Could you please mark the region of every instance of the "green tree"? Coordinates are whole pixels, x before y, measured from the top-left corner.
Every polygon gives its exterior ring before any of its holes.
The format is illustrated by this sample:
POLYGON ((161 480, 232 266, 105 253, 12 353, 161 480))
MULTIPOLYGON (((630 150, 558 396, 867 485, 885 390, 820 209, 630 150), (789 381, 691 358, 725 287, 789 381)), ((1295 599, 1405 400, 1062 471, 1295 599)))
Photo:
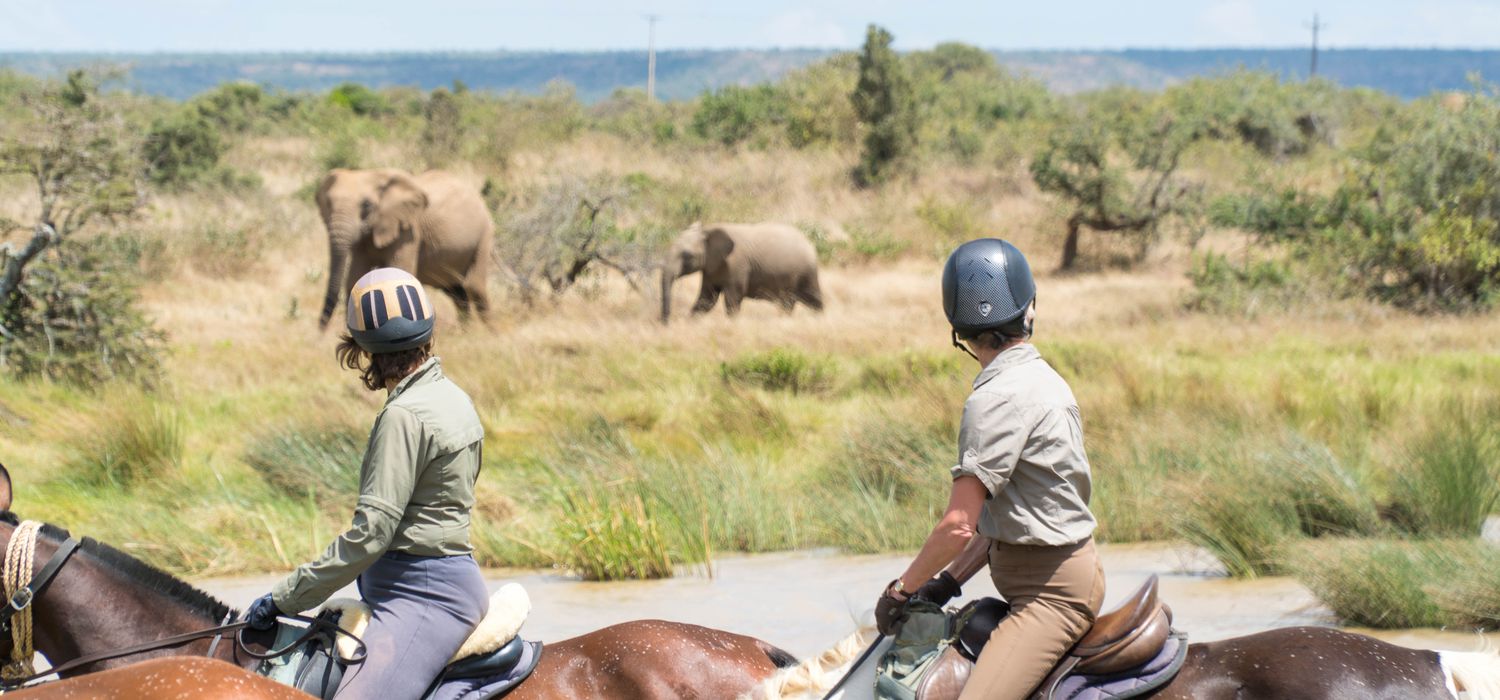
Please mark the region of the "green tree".
POLYGON ((437 167, 445 164, 456 156, 461 145, 462 125, 462 108, 460 102, 460 97, 441 87, 434 90, 424 106, 424 123, 421 139, 423 154, 428 167, 437 167))
POLYGON ((888 180, 914 149, 918 124, 910 80, 899 57, 891 47, 893 36, 882 27, 872 24, 867 28, 867 36, 859 61, 859 77, 851 97, 855 112, 865 129, 862 157, 853 174, 856 184, 862 187, 874 186, 888 180))
POLYGON ((74 240, 77 233, 101 220, 127 216, 143 205, 143 165, 137 140, 116 105, 101 96, 89 75, 77 70, 61 84, 46 85, 20 93, 25 112, 0 136, 0 176, 14 174, 29 180, 36 197, 35 219, 23 223, 0 219, 0 232, 31 229, 31 238, 19 252, 8 244, 0 248, 0 364, 21 375, 38 374, 94 386, 103 378, 122 375, 149 378, 155 372, 159 335, 135 307, 136 297, 127 276, 110 265, 111 256, 100 251, 105 237, 74 240))
POLYGON ((1086 111, 1055 132, 1030 166, 1033 179, 1040 189, 1068 199, 1074 208, 1068 219, 1060 269, 1071 269, 1077 261, 1082 228, 1129 235, 1135 239, 1139 261, 1157 239, 1161 224, 1170 218, 1190 215, 1200 210, 1202 188, 1177 176, 1185 149, 1201 135, 1198 122, 1165 108, 1158 99, 1123 91, 1101 96, 1086 111))

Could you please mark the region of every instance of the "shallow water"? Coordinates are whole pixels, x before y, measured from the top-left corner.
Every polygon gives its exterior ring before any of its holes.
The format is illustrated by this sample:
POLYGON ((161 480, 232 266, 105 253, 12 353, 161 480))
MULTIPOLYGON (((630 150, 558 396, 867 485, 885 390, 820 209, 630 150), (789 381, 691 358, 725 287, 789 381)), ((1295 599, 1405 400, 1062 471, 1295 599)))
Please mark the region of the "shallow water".
MULTIPOLYGON (((879 555, 853 556, 822 550, 719 558, 710 576, 699 570, 665 581, 592 583, 536 570, 487 570, 486 577, 492 589, 511 580, 525 585, 534 607, 522 633, 530 638, 554 642, 624 620, 658 618, 699 624, 755 636, 802 656, 819 652, 855 629, 856 619, 870 609, 882 586, 900 573, 910 559, 905 556, 879 555)), ((1161 596, 1174 609, 1175 626, 1188 632, 1193 641, 1215 640, 1290 625, 1334 625, 1331 613, 1294 579, 1279 577, 1240 582, 1223 577, 1209 554, 1188 546, 1152 543, 1099 546, 1107 577, 1106 609, 1130 594, 1153 573, 1161 577, 1161 596)), ((1436 630, 1358 631, 1400 644, 1422 648, 1472 650, 1482 644, 1477 634, 1436 630)), ((243 607, 270 588, 277 576, 201 579, 194 583, 234 606, 243 607)), ((965 588, 968 596, 992 595, 995 591, 983 572, 965 588)))

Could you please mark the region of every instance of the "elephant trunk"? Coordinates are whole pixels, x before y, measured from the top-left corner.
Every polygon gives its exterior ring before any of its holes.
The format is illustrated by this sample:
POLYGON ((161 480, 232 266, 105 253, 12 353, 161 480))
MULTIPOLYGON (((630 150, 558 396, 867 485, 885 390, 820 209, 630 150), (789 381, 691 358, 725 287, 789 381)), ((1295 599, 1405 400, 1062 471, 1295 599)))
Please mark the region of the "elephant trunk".
POLYGON ((320 328, 326 328, 340 300, 347 287, 350 261, 352 236, 342 235, 337 232, 341 229, 331 223, 329 248, 330 254, 329 277, 323 307, 319 321, 320 328))
POLYGON ((664 265, 661 272, 661 323, 665 324, 669 322, 671 302, 671 292, 673 284, 677 276, 677 271, 670 265, 664 265))

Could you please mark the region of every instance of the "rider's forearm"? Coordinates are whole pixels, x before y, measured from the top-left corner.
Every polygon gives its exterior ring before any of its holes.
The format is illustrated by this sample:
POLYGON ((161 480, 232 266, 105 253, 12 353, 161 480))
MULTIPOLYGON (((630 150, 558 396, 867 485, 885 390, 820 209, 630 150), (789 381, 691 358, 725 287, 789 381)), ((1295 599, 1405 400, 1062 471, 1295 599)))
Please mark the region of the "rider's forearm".
POLYGON ((945 569, 961 585, 965 583, 988 564, 988 554, 991 542, 989 538, 976 534, 969 541, 962 552, 945 569))
POLYGON ((973 524, 961 518, 945 517, 932 531, 918 554, 900 579, 904 583, 906 592, 910 593, 935 576, 958 557, 967 552, 972 541, 983 539, 975 531, 973 524))

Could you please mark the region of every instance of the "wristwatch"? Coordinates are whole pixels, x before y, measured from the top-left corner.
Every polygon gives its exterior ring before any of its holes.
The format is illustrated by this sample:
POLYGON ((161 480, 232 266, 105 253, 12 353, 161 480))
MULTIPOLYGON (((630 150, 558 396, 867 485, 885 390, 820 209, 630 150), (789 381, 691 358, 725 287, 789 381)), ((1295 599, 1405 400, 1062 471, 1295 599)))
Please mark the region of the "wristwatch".
POLYGON ((899 578, 892 583, 890 590, 892 597, 902 601, 910 599, 914 594, 905 590, 904 581, 899 578))

